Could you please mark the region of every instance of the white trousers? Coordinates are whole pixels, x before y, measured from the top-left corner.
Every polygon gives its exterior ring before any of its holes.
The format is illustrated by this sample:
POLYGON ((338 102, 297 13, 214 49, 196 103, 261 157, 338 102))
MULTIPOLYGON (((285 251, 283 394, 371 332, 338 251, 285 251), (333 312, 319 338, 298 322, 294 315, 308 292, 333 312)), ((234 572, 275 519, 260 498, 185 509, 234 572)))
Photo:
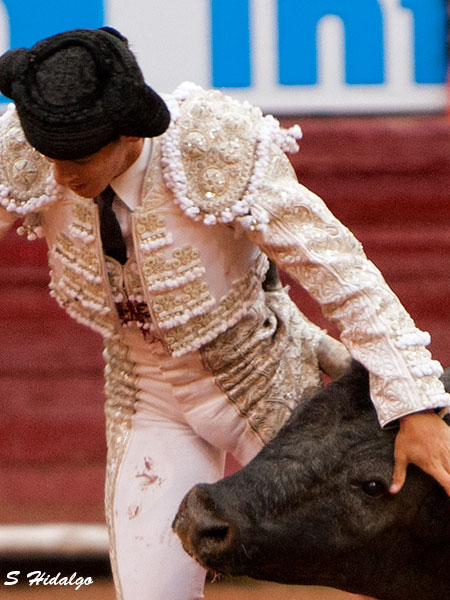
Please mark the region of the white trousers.
POLYGON ((202 598, 206 572, 185 553, 170 527, 182 498, 193 485, 200 482, 213 482, 223 477, 226 452, 230 452, 242 464, 246 464, 264 445, 215 383, 203 366, 198 353, 177 359, 169 357, 157 343, 143 345, 139 338, 131 335, 129 358, 136 363, 139 390, 133 418, 132 431, 124 452, 115 485, 112 524, 116 557, 115 574, 118 597, 122 600, 197 600, 202 598))

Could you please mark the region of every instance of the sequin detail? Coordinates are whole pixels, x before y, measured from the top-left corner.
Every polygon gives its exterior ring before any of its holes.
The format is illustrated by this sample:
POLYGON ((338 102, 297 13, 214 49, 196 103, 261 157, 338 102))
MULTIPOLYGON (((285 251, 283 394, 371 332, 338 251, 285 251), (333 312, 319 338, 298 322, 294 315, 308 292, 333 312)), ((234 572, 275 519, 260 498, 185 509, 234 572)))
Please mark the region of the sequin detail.
MULTIPOLYGON (((261 284, 268 267, 268 261, 266 255, 260 254, 253 266, 246 275, 239 280, 234 282, 229 292, 222 298, 217 306, 205 314, 189 319, 178 325, 173 325, 165 331, 164 340, 166 344, 170 349, 173 356, 176 357, 198 349, 205 344, 210 342, 235 324, 252 309, 261 288, 261 284)), ((179 314, 183 316, 183 304, 177 305, 174 298, 171 298, 169 306, 175 311, 179 310, 179 314)))
POLYGON ((69 227, 69 231, 72 236, 83 241, 84 243, 89 244, 95 240, 94 229, 92 218, 92 208, 88 207, 87 203, 83 203, 75 203, 72 208, 72 221, 69 227))
POLYGON ((143 262, 143 269, 148 291, 152 293, 170 290, 178 288, 201 278, 205 274, 205 269, 200 261, 200 256, 199 251, 187 245, 181 248, 174 249, 171 254, 171 258, 167 258, 161 253, 155 254, 146 258, 143 262))
POLYGON ((267 293, 261 291, 247 314, 236 324, 200 350, 203 362, 212 373, 217 384, 265 444, 273 438, 288 419, 294 407, 314 394, 323 386, 317 356, 317 346, 325 333, 305 318, 284 291, 267 293))
POLYGON ((195 281, 184 286, 179 290, 156 295, 152 301, 152 309, 157 319, 158 325, 161 330, 169 330, 185 324, 195 317, 207 313, 210 308, 215 305, 215 300, 211 297, 208 286, 205 282, 195 281))
POLYGON ((173 243, 173 238, 171 233, 167 231, 164 217, 155 213, 139 209, 135 212, 137 221, 136 229, 139 239, 140 248, 145 252, 151 252, 170 245, 173 243))
MULTIPOLYGON (((62 197, 62 187, 57 185, 53 178, 51 164, 27 142, 19 121, 14 105, 10 104, 6 112, 0 117, 0 205, 5 207, 7 211, 16 213, 21 216, 38 211, 45 206, 56 201, 62 197)), ((27 225, 20 232, 30 235, 30 224, 27 225)), ((39 237, 39 232, 32 232, 34 236, 39 237)))
POLYGON ((112 337, 116 331, 117 323, 117 316, 111 307, 111 301, 107 288, 103 285, 102 272, 102 263, 95 246, 89 247, 79 246, 64 233, 59 233, 54 245, 49 252, 50 276, 50 293, 65 310, 77 321, 88 326, 106 337, 112 337))
POLYGON ((271 116, 263 117, 260 109, 245 102, 241 103, 215 90, 206 91, 188 82, 181 85, 167 101, 172 117, 168 131, 161 139, 163 174, 168 188, 173 192, 175 200, 188 217, 202 221, 207 225, 232 222, 236 216, 248 215, 253 225, 262 226, 261 221, 255 221, 250 208, 264 180, 271 145, 275 143, 287 151, 298 151, 297 139, 302 136, 299 126, 283 131, 278 121, 271 116))

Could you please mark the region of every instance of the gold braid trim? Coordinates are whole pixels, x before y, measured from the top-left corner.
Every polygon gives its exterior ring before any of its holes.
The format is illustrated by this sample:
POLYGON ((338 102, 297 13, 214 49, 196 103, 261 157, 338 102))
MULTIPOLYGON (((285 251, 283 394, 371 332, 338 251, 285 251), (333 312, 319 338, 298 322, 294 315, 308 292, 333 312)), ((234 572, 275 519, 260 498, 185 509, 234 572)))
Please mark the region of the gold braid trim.
POLYGON ((116 587, 117 599, 122 600, 121 584, 118 571, 114 519, 114 513, 115 491, 122 461, 131 438, 134 407, 136 400, 136 383, 135 364, 128 360, 128 350, 118 342, 105 343, 104 358, 106 363, 105 372, 105 391, 107 399, 105 407, 107 447, 108 447, 105 492, 105 512, 109 532, 111 565, 116 587))

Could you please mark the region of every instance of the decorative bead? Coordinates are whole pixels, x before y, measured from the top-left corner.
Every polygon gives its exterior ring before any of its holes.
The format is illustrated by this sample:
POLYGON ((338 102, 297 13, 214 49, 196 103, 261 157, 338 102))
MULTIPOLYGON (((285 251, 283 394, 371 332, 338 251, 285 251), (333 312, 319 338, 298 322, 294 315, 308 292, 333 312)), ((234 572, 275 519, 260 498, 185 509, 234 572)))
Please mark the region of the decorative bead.
POLYGON ((200 104, 195 104, 190 113, 194 119, 203 120, 209 119, 212 117, 213 113, 211 108, 208 104, 204 103, 198 103, 200 104))
POLYGON ((197 131, 191 131, 184 137, 181 143, 181 149, 183 153, 188 154, 193 157, 197 158, 201 156, 208 150, 208 143, 205 137, 201 132, 197 131))
POLYGON ((16 184, 20 185, 20 187, 31 187, 36 180, 38 176, 39 172, 36 162, 30 159, 17 159, 13 165, 12 170, 12 177, 16 184))
POLYGON ((242 132, 246 130, 248 126, 248 121, 240 115, 231 114, 224 117, 224 126, 229 132, 234 133, 242 132))
POLYGON ((189 97, 192 93, 197 92, 203 89, 195 83, 189 81, 185 81, 180 84, 174 92, 173 95, 177 100, 182 101, 189 97))
POLYGON ((412 333, 407 334, 407 333, 404 334, 399 338, 395 341, 395 346, 400 349, 405 349, 410 346, 428 346, 431 341, 430 333, 417 330, 412 333))
POLYGON ((208 215, 206 215, 203 220, 204 224, 207 225, 215 225, 217 222, 217 218, 212 214, 208 215))
POLYGON ((19 126, 10 128, 5 136, 5 143, 8 149, 12 152, 19 152, 23 147, 27 143, 23 131, 19 126))
POLYGON ((222 171, 215 167, 211 167, 204 171, 201 177, 201 183, 203 188, 208 192, 215 194, 222 194, 225 190, 227 186, 227 181, 222 171))
POLYGON ((221 158, 227 163, 234 163, 238 161, 242 153, 242 147, 240 142, 238 138, 225 142, 220 146, 219 151, 221 158))

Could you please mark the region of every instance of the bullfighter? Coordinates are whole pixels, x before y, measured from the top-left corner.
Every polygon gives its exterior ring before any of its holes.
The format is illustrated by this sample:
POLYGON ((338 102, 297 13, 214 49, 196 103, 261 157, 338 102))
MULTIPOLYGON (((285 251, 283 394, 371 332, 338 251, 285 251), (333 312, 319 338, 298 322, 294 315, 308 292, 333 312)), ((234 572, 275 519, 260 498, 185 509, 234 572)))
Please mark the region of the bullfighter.
POLYGON ((245 465, 276 433, 298 401, 313 394, 321 385, 321 370, 340 373, 349 361, 347 352, 370 370, 371 395, 381 427, 398 424, 392 494, 401 488, 409 461, 433 475, 450 494, 450 431, 436 412, 450 405, 440 380, 441 367, 425 349, 430 335, 419 330, 352 234, 334 217, 319 198, 299 183, 284 152, 297 150, 300 128, 283 130, 275 118, 246 103, 241 103, 219 92, 184 83, 172 93, 162 97, 147 85, 125 38, 113 28, 68 31, 40 41, 30 49, 13 49, 0 58, 0 90, 15 102, 0 120, 0 232, 4 232, 22 217, 21 231, 31 238, 44 235, 48 243, 52 295, 73 318, 100 333, 104 340, 106 408, 108 449, 106 499, 112 566, 119 600, 192 600, 202 598, 205 573, 183 550, 170 525, 185 492, 197 482, 212 482, 222 477, 227 451, 245 465), (306 289, 340 330, 342 345, 304 317, 281 287, 264 282, 270 259, 306 289))

